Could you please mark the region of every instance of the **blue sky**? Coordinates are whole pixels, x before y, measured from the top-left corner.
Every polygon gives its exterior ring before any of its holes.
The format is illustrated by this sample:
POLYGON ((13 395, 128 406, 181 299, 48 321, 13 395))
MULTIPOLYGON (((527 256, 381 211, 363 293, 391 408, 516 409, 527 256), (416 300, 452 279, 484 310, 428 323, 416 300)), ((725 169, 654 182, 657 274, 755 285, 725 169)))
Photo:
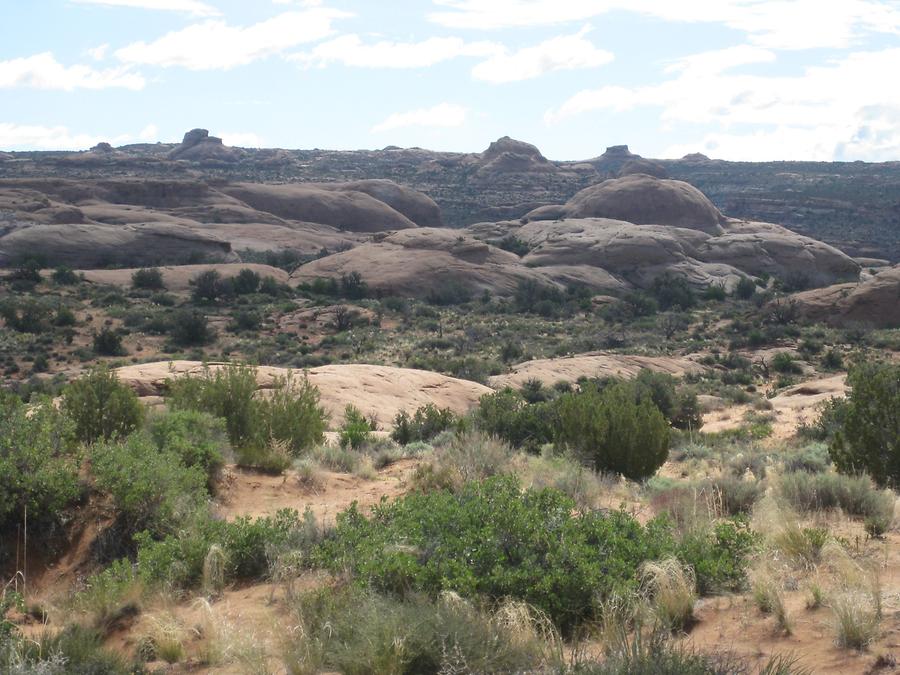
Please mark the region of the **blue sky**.
POLYGON ((236 146, 343 149, 418 146, 440 150, 479 151, 504 134, 533 143, 552 159, 584 159, 598 155, 609 145, 625 143, 645 157, 676 157, 694 151, 732 160, 798 159, 882 161, 900 159, 900 0, 422 0, 0 0, 0 149, 83 149, 103 139, 115 143, 179 140, 186 129, 203 126, 236 146))

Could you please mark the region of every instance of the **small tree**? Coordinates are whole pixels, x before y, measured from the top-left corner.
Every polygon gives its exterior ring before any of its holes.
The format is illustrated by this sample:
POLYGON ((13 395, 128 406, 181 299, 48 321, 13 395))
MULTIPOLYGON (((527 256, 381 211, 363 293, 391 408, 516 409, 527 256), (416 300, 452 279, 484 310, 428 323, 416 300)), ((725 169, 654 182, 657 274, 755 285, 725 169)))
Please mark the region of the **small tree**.
POLYGON ((855 473, 866 472, 881 486, 900 487, 900 365, 885 363, 863 363, 851 369, 848 379, 850 390, 843 412, 843 426, 835 435, 830 447, 831 458, 838 470, 844 473, 855 473))
POLYGON ((634 385, 627 383, 615 383, 600 391, 595 387, 587 387, 579 394, 567 394, 559 399, 557 443, 571 448, 591 463, 597 471, 618 473, 632 480, 642 480, 654 474, 668 457, 669 431, 667 420, 648 396, 636 396, 634 385))
POLYGON ((359 409, 352 405, 347 404, 344 415, 345 420, 340 429, 340 443, 341 447, 345 448, 349 447, 355 450, 361 448, 365 443, 369 441, 371 434, 371 427, 368 421, 359 409))
POLYGON ((175 314, 171 325, 170 334, 172 339, 175 344, 182 347, 201 346, 212 342, 215 338, 215 333, 209 326, 208 320, 205 314, 198 310, 181 310, 175 314))
POLYGON ((93 348, 95 353, 102 356, 121 356, 127 353, 122 344, 122 338, 116 331, 105 327, 100 332, 95 334, 93 338, 93 348))
POLYGON ((240 270, 233 280, 233 290, 236 295, 243 295, 255 293, 259 288, 261 281, 260 275, 256 272, 248 268, 245 268, 240 270))
POLYGON ((221 276, 217 270, 207 270, 194 277, 190 282, 192 289, 192 297, 195 302, 213 302, 218 298, 222 291, 221 284, 221 276))
POLYGON ((78 440, 87 443, 119 437, 125 437, 141 425, 144 415, 144 409, 134 392, 119 380, 115 373, 106 368, 99 367, 71 383, 63 390, 62 401, 62 409, 75 425, 75 432, 78 440))

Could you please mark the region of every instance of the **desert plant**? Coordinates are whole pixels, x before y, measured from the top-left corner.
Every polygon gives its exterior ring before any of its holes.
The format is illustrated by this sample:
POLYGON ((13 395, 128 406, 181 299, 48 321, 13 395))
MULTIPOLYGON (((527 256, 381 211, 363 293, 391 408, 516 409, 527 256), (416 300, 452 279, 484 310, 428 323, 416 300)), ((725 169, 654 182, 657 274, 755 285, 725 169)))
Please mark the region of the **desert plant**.
POLYGON ((134 392, 119 380, 115 373, 103 367, 97 367, 65 387, 62 394, 61 408, 74 423, 76 436, 81 441, 86 443, 126 436, 141 425, 144 415, 144 409, 134 392))
POLYGON ((669 630, 682 631, 689 627, 693 621, 693 608, 697 598, 694 571, 672 556, 662 560, 645 562, 640 570, 644 592, 647 594, 659 622, 669 630))
POLYGON ((218 596, 223 590, 225 583, 225 578, 226 556, 222 546, 213 543, 210 547, 204 559, 202 573, 202 587, 204 592, 207 596, 214 597, 218 596))
POLYGON ((194 309, 182 309, 175 313, 170 324, 169 333, 175 345, 182 347, 201 346, 214 341, 216 333, 210 328, 207 316, 201 311, 194 309))
POLYGON ((839 471, 847 473, 867 472, 880 486, 897 486, 900 482, 900 365, 887 363, 862 363, 852 368, 848 377, 850 392, 847 398, 847 406, 842 428, 836 435, 830 447, 831 458, 839 471))
POLYGON ((371 427, 369 422, 361 412, 361 411, 351 404, 348 404, 345 409, 343 422, 340 429, 339 440, 342 448, 351 448, 358 451, 364 444, 368 442, 371 436, 371 427))
POLYGON ((765 565, 762 565, 751 573, 751 593, 755 604, 762 613, 771 614, 775 619, 780 629, 786 634, 791 634, 792 626, 784 602, 783 590, 779 581, 779 576, 765 565))
POLYGON ((162 273, 159 268, 142 268, 133 272, 131 278, 131 286, 136 289, 153 290, 165 290, 165 286, 162 273))

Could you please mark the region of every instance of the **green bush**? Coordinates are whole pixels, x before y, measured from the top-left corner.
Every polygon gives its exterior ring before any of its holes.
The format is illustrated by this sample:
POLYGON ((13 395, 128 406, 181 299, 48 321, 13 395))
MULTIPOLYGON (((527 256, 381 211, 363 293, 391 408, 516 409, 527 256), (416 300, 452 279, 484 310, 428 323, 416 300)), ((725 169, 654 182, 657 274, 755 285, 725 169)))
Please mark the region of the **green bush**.
POLYGON ((345 409, 344 416, 344 421, 340 429, 339 441, 342 448, 350 448, 357 450, 364 446, 371 438, 371 428, 369 422, 362 413, 361 411, 352 405, 348 404, 345 409))
POLYGON ((96 444, 91 450, 91 470, 98 489, 111 495, 115 504, 119 523, 127 534, 133 534, 147 529, 155 537, 177 529, 205 501, 207 477, 200 466, 187 467, 175 450, 168 449, 160 450, 149 435, 138 432, 122 442, 96 444))
POLYGON ((734 294, 738 299, 745 300, 749 300, 756 294, 757 288, 756 284, 753 279, 746 277, 742 277, 739 281, 735 288, 734 294))
POLYGON ((119 437, 125 437, 139 427, 143 421, 144 409, 134 392, 126 385, 120 382, 115 373, 103 367, 98 367, 63 388, 61 408, 74 423, 77 440, 87 443, 119 437))
POLYGON ((798 374, 802 373, 802 369, 796 362, 794 358, 790 353, 784 352, 779 352, 773 357, 771 365, 776 372, 784 374, 798 374))
POLYGON ((208 344, 215 340, 215 333, 209 325, 208 317, 201 311, 194 309, 182 309, 175 313, 168 325, 169 333, 175 345, 182 347, 200 346, 208 344))
POLYGON ((93 349, 95 353, 101 356, 123 356, 127 353, 122 344, 122 338, 119 333, 109 328, 105 327, 93 336, 93 349))
POLYGON ((841 429, 837 431, 830 447, 830 455, 838 471, 845 473, 867 473, 882 487, 900 487, 900 365, 888 363, 863 363, 851 369, 847 380, 850 390, 843 413, 843 423, 841 429))
POLYGON ((413 442, 420 441, 427 442, 443 431, 451 427, 457 422, 457 418, 452 411, 446 408, 441 409, 430 403, 417 409, 412 417, 405 410, 398 413, 394 420, 394 429, 391 436, 394 441, 401 445, 406 445, 413 442))
POLYGON ((286 444, 290 453, 296 455, 315 444, 322 441, 327 417, 319 402, 319 390, 305 378, 298 383, 291 374, 285 378, 275 378, 267 397, 256 398, 255 393, 257 388, 256 371, 250 367, 233 364, 221 368, 211 369, 207 368, 201 376, 182 377, 170 382, 167 402, 174 409, 206 412, 224 419, 231 444, 239 454, 248 451, 257 454, 274 440, 286 444))
POLYGON ((651 291, 662 311, 666 311, 674 307, 686 310, 695 306, 697 302, 696 297, 692 288, 685 277, 667 274, 654 279, 651 291))
POLYGON ((442 492, 414 494, 374 507, 371 520, 364 517, 355 506, 338 516, 336 529, 315 552, 312 560, 335 572, 350 570, 360 582, 386 592, 421 591, 433 596, 449 589, 467 597, 514 598, 525 601, 547 613, 561 629, 570 629, 583 620, 597 617, 598 604, 612 593, 635 587, 637 569, 643 561, 662 557, 675 546, 665 523, 653 521, 645 527, 623 512, 575 514, 575 503, 554 489, 521 491, 518 481, 511 476, 500 476, 467 485, 457 494, 442 492))
POLYGON ((795 471, 781 475, 778 485, 779 494, 797 511, 811 512, 840 507, 847 515, 887 519, 892 519, 894 504, 894 495, 889 491, 879 490, 868 476, 849 476, 832 473, 811 473, 804 471, 795 471))
POLYGON ((519 393, 508 388, 495 393, 482 396, 475 414, 476 425, 486 433, 501 438, 514 447, 537 453, 542 445, 552 442, 554 438, 555 423, 553 411, 549 404, 528 404, 519 393))
POLYGON ((261 281, 260 275, 251 269, 247 268, 242 268, 232 280, 233 291, 237 295, 244 295, 256 293, 258 291, 261 281))
POLYGON ((585 386, 580 393, 565 394, 558 399, 557 411, 558 419, 557 444, 570 448, 599 472, 617 473, 633 480, 641 480, 653 475, 668 457, 669 439, 669 427, 663 415, 648 396, 636 396, 634 384, 617 383, 600 390, 595 386, 585 386))
POLYGON ((162 273, 158 268, 143 268, 137 270, 132 273, 131 280, 132 287, 136 289, 157 290, 166 290, 162 273))
MULTIPOLYGON (((29 521, 35 524, 49 524, 57 520, 63 510, 81 494, 82 490, 78 475, 79 459, 76 450, 75 428, 72 422, 58 411, 49 398, 39 400, 26 407, 17 396, 0 393, 0 508, 0 533, 15 523, 21 523, 27 508, 29 521)), ((9 554, 12 547, 1 547, 9 554)))
POLYGON ((55 269, 51 277, 54 284, 59 285, 73 285, 81 281, 81 277, 70 268, 65 266, 60 266, 55 269))
POLYGON ((201 303, 210 303, 216 301, 223 292, 221 274, 215 270, 208 270, 198 274, 189 281, 192 288, 192 298, 194 302, 201 303))
POLYGON ((190 410, 178 410, 152 415, 147 421, 146 430, 159 452, 171 452, 178 456, 182 464, 188 467, 199 467, 207 478, 207 487, 212 494, 230 448, 224 421, 207 413, 190 410))

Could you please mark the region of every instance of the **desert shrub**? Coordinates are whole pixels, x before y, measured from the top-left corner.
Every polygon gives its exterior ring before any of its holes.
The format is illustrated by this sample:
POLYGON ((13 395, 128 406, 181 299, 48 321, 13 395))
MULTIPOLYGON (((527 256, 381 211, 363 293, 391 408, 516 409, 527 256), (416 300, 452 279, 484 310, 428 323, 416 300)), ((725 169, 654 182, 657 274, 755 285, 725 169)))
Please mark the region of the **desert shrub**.
POLYGON ((627 383, 616 383, 601 390, 589 385, 580 392, 561 396, 556 407, 558 430, 556 436, 557 443, 570 448, 601 472, 617 473, 634 480, 640 480, 650 476, 667 460, 669 444, 669 428, 663 415, 648 396, 636 397, 634 386, 627 383))
POLYGON ((322 536, 311 511, 301 515, 296 511, 284 508, 274 515, 255 519, 243 516, 229 522, 202 515, 188 523, 186 527, 158 541, 145 532, 137 535, 137 568, 140 579, 149 586, 168 584, 176 588, 190 588, 199 584, 203 578, 204 564, 211 548, 218 545, 224 555, 224 577, 226 581, 259 580, 267 575, 271 560, 285 551, 309 552, 322 536))
POLYGON ((673 556, 659 561, 647 561, 639 569, 643 592, 648 598, 659 622, 665 629, 673 631, 682 631, 690 627, 694 620, 693 610, 697 597, 693 570, 673 556))
POLYGON ((194 309, 181 309, 174 314, 168 325, 168 331, 174 344, 181 347, 202 346, 214 341, 215 333, 209 325, 208 317, 201 311, 194 309))
POLYGON ((133 672, 123 657, 111 650, 105 648, 103 636, 100 631, 73 623, 58 631, 45 631, 34 639, 24 641, 21 657, 22 675, 63 675, 124 675, 133 672))
POLYGON ((886 522, 889 526, 892 519, 895 499, 893 493, 887 490, 879 490, 867 476, 849 476, 832 473, 824 473, 814 474, 803 471, 793 471, 780 477, 778 485, 779 494, 795 509, 806 512, 812 512, 832 508, 840 508, 849 515, 872 519, 873 524, 877 522, 886 522))
POLYGON ((835 348, 831 348, 822 356, 821 363, 822 367, 827 370, 840 370, 844 367, 843 357, 840 351, 835 348))
POLYGON ((681 536, 676 552, 677 557, 693 569, 698 591, 701 595, 717 592, 740 590, 745 583, 748 557, 757 545, 757 537, 745 519, 735 518, 691 528, 681 536))
POLYGON ((464 304, 471 301, 473 296, 473 291, 469 286, 457 281, 450 281, 430 289, 429 290, 425 300, 432 305, 445 306, 464 304))
POLYGON ((654 521, 645 528, 621 511, 606 515, 595 512, 573 515, 574 503, 556 490, 529 490, 523 493, 515 477, 500 476, 465 485, 458 494, 443 492, 414 494, 374 507, 371 520, 364 517, 355 505, 338 516, 336 529, 315 552, 314 561, 334 571, 351 570, 359 581, 386 592, 423 591, 433 596, 450 589, 464 596, 512 597, 529 603, 548 614, 562 629, 594 616, 598 600, 622 588, 636 587, 637 570, 643 561, 661 557, 672 542, 665 525, 654 521))
POLYGON ((498 392, 482 396, 475 414, 476 425, 487 434, 497 436, 517 448, 521 448, 531 451, 537 451, 543 444, 552 442, 554 435, 553 410, 546 404, 527 404, 520 394, 508 388, 498 392))
POLYGON ((713 283, 706 288, 703 295, 705 300, 719 301, 723 301, 726 299, 727 295, 724 284, 720 283, 713 283))
POLYGON ((74 285, 81 281, 81 277, 70 268, 65 266, 59 266, 54 271, 51 276, 53 283, 57 285, 74 285))
POLYGON ((195 302, 202 303, 207 303, 216 301, 222 293, 222 278, 219 272, 215 270, 206 270, 193 277, 189 282, 192 288, 192 298, 195 302))
POLYGON ((524 382, 519 391, 523 398, 530 404, 543 402, 547 400, 550 395, 548 391, 544 389, 543 382, 536 378, 530 378, 524 382))
POLYGON ((542 616, 521 603, 506 602, 491 610, 448 593, 433 599, 420 595, 400 599, 344 585, 309 591, 298 598, 293 607, 300 629, 282 648, 282 656, 289 673, 333 671, 351 674, 384 673, 435 675, 442 673, 499 673, 530 672, 561 664, 555 633, 542 616))
POLYGON ((93 349, 96 354, 103 356, 122 356, 127 353, 122 344, 122 338, 119 333, 109 328, 103 328, 93 336, 93 349))
POLYGON ((137 605, 140 598, 141 588, 136 576, 134 566, 130 560, 122 558, 114 561, 110 566, 86 579, 74 598, 74 606, 89 616, 93 626, 99 629, 107 629, 113 625, 116 620, 138 609, 137 605))
POLYGON ((115 373, 103 367, 98 367, 67 385, 63 390, 61 408, 74 423, 76 436, 81 441, 86 443, 126 436, 141 425, 144 415, 144 409, 134 392, 119 380, 115 373))
POLYGON ((801 471, 814 474, 826 472, 830 466, 831 462, 828 453, 827 446, 821 443, 815 443, 785 455, 782 460, 783 469, 785 473, 791 473, 801 471))
POLYGON ((694 292, 686 278, 667 274, 654 279, 651 291, 662 311, 666 311, 674 307, 686 310, 695 306, 697 301, 694 292))
POLYGON ((269 396, 258 402, 257 418, 262 428, 261 434, 264 439, 272 439, 285 444, 290 455, 297 456, 314 445, 323 442, 328 417, 324 409, 319 405, 320 399, 318 388, 311 384, 306 376, 299 378, 291 372, 285 377, 275 378, 269 396))
POLYGON ((327 418, 323 409, 319 407, 319 392, 305 377, 299 383, 292 374, 274 380, 267 397, 255 397, 257 386, 255 369, 249 367, 233 364, 221 368, 205 370, 201 376, 178 378, 170 383, 167 401, 173 409, 202 411, 224 419, 229 439, 239 457, 262 456, 273 440, 284 444, 290 454, 296 455, 322 440, 327 418))
POLYGON ((344 421, 340 429, 339 440, 342 448, 351 448, 357 451, 370 440, 372 430, 369 422, 358 408, 350 404, 345 407, 344 417, 344 421))
POLYGON ((502 249, 515 254, 520 257, 523 257, 530 252, 530 248, 528 244, 519 238, 512 234, 510 234, 493 243, 498 247, 502 249))
POLYGON ((133 272, 131 278, 131 286, 136 289, 153 290, 165 290, 165 286, 163 276, 161 270, 157 268, 142 268, 133 272))
POLYGON ((231 322, 227 325, 230 331, 258 331, 262 324, 262 318, 259 313, 252 311, 242 311, 244 310, 233 313, 231 322))
POLYGON ((261 281, 260 275, 251 269, 247 268, 242 268, 232 280, 232 286, 233 290, 236 295, 244 295, 256 293, 260 287, 261 281))
POLYGON ((188 467, 199 467, 207 478, 207 487, 212 492, 230 448, 224 421, 207 413, 190 410, 179 410, 150 416, 146 425, 146 431, 160 452, 172 452, 180 458, 181 463, 188 467))
POLYGON ((74 312, 69 308, 65 306, 61 306, 57 308, 53 322, 56 327, 68 327, 73 326, 78 322, 74 312))
POLYGON ((757 288, 756 283, 750 277, 742 277, 736 286, 734 292, 735 297, 742 300, 749 300, 756 294, 757 288))
POLYGON ((293 464, 293 459, 287 448, 286 444, 274 440, 266 444, 255 444, 242 446, 235 449, 235 460, 237 466, 267 474, 276 475, 281 475, 293 464))
MULTIPOLYGON (((27 508, 29 520, 37 524, 54 522, 81 493, 81 485, 78 475, 79 463, 76 451, 74 424, 56 409, 49 398, 38 400, 28 407, 13 395, 0 393, 0 477, 0 533, 15 523, 21 523, 27 508)), ((11 545, 0 556, 11 553, 11 545)))
POLYGON ((784 374, 797 374, 802 373, 802 369, 796 362, 791 354, 786 352, 779 352, 772 358, 771 366, 775 371, 784 374))
POLYGON ((412 417, 405 410, 398 413, 394 420, 394 429, 391 435, 392 439, 401 445, 405 445, 418 441, 429 441, 443 431, 453 426, 457 420, 456 415, 448 408, 439 408, 433 404, 428 404, 417 409, 412 417))
POLYGON ((722 510, 729 515, 747 514, 752 511, 753 506, 765 491, 765 486, 761 481, 747 480, 733 476, 722 476, 712 480, 709 484, 719 498, 722 510))
POLYGON ((178 454, 170 449, 159 450, 147 433, 138 433, 121 442, 97 444, 91 450, 91 469, 97 488, 111 495, 116 507, 119 525, 130 535, 147 529, 155 537, 173 530, 198 508, 205 498, 207 477, 200 466, 186 467, 178 454))
POLYGON ((868 473, 880 486, 900 487, 900 365, 887 363, 863 363, 852 368, 848 376, 850 392, 847 398, 842 427, 835 435, 830 447, 830 455, 838 471, 845 473, 868 473))
POLYGON ((0 304, 0 316, 4 321, 7 327, 21 333, 41 334, 49 329, 47 318, 50 314, 50 310, 44 303, 29 299, 23 299, 19 300, 12 297, 3 300, 0 304))

